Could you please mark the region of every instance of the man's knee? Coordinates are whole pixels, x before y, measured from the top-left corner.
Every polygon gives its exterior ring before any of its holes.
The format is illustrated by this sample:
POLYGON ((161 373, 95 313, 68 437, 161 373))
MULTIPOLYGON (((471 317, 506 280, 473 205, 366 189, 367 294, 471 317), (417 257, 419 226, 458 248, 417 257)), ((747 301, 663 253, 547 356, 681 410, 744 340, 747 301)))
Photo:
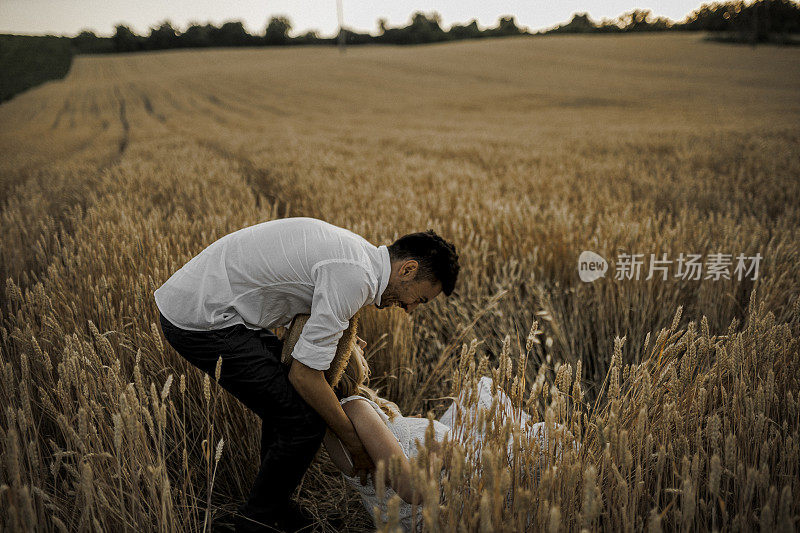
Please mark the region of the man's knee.
POLYGON ((280 421, 282 431, 280 431, 283 442, 289 446, 304 450, 311 449, 316 450, 322 442, 327 427, 324 421, 319 414, 312 410, 308 412, 295 413, 286 417, 280 421))
POLYGON ((321 443, 327 427, 324 421, 319 414, 314 411, 310 415, 305 417, 305 422, 301 425, 301 429, 298 433, 298 440, 303 443, 307 442, 312 443, 316 442, 321 443))
POLYGON ((262 462, 267 454, 271 455, 273 458, 282 457, 289 461, 296 459, 302 461, 307 461, 311 459, 319 448, 322 442, 326 429, 324 422, 311 422, 307 424, 275 427, 270 439, 263 444, 261 451, 262 462))

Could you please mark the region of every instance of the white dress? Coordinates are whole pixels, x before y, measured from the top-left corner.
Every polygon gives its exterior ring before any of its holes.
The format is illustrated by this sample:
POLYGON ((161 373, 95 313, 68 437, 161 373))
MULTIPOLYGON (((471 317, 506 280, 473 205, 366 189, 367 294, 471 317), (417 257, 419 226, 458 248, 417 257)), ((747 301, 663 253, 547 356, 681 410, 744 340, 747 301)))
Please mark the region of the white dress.
MULTIPOLYGON (((398 441, 402 450, 408 458, 416 457, 417 453, 416 439, 423 444, 429 423, 428 418, 405 417, 397 416, 391 421, 376 403, 362 396, 354 395, 339 400, 342 405, 356 399, 366 400, 376 411, 398 441)), ((459 413, 463 417, 475 419, 480 409, 490 409, 494 397, 491 392, 492 379, 484 376, 479 382, 477 408, 473 403, 471 408, 465 405, 466 396, 462 394, 448 409, 439 420, 433 420, 436 441, 440 442, 455 429, 459 413)), ((376 505, 380 510, 384 521, 388 520, 387 503, 396 493, 387 485, 383 501, 378 499, 371 477, 366 485, 362 485, 357 477, 344 476, 345 480, 358 491, 369 514, 373 516, 373 509, 376 505)), ((516 416, 526 422, 530 417, 526 413, 515 410, 510 399, 503 391, 498 389, 497 397, 505 416, 516 416)), ((412 505, 401 500, 399 510, 399 521, 403 531, 409 532, 414 530, 412 526, 412 505)), ((544 422, 530 426, 529 432, 539 438, 541 446, 544 442, 544 422)), ((421 510, 418 505, 415 513, 417 530, 421 530, 422 522, 421 510)), ((474 431, 470 435, 462 438, 477 439, 479 445, 483 438, 481 433, 474 431)), ((511 443, 509 443, 509 458, 511 455, 511 443)), ((345 453, 349 460, 349 455, 345 449, 345 453)))

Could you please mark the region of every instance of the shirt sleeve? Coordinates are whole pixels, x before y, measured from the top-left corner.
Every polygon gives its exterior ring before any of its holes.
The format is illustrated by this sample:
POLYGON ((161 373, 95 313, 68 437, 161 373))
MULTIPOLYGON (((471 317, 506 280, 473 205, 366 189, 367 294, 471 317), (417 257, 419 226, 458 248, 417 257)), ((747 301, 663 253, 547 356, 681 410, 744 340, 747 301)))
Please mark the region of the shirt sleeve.
POLYGON ((328 370, 335 355, 338 343, 353 316, 368 300, 370 293, 370 286, 367 272, 364 267, 356 263, 344 262, 331 262, 322 264, 316 268, 313 274, 315 281, 310 317, 304 326, 292 353, 292 357, 307 366, 317 370, 328 370))

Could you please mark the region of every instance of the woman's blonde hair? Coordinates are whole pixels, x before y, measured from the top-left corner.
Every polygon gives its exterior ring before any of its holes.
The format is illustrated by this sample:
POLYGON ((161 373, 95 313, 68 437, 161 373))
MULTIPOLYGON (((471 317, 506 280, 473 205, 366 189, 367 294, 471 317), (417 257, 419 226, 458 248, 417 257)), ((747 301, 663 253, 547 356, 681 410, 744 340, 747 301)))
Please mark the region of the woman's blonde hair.
MULTIPOLYGON (((355 395, 359 395, 374 401, 391 420, 396 416, 401 414, 396 404, 380 397, 375 391, 368 386, 370 371, 368 363, 361 349, 356 349, 357 343, 357 333, 359 313, 355 314, 339 341, 336 353, 329 368, 325 373, 326 379, 333 389, 339 399, 355 395)), ((311 315, 305 314, 298 314, 294 318, 283 339, 282 360, 285 364, 291 364, 291 354, 305 324, 311 315)))
POLYGON ((362 351, 353 349, 350 357, 339 382, 333 387, 339 399, 355 395, 359 395, 374 401, 389 418, 392 421, 396 416, 401 415, 400 411, 396 404, 379 396, 373 389, 368 386, 370 371, 367 361, 362 351))

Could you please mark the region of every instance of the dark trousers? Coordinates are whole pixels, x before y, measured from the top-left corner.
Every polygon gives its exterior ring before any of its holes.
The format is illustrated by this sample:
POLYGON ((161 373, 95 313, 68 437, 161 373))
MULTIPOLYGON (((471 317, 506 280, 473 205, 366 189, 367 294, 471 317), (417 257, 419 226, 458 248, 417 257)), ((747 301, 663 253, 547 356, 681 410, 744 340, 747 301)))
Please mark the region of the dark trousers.
MULTIPOLYGON (((261 448, 261 465, 247 500, 240 510, 252 526, 252 521, 270 524, 286 510, 291 496, 320 446, 327 427, 320 415, 304 401, 288 380, 288 369, 280 362, 282 343, 271 330, 251 330, 242 325, 207 331, 189 331, 177 327, 161 315, 161 326, 165 337, 178 353, 213 379, 218 356, 222 356, 221 375, 218 383, 262 419, 261 448)), ((243 526, 236 529, 250 529, 243 526)))

